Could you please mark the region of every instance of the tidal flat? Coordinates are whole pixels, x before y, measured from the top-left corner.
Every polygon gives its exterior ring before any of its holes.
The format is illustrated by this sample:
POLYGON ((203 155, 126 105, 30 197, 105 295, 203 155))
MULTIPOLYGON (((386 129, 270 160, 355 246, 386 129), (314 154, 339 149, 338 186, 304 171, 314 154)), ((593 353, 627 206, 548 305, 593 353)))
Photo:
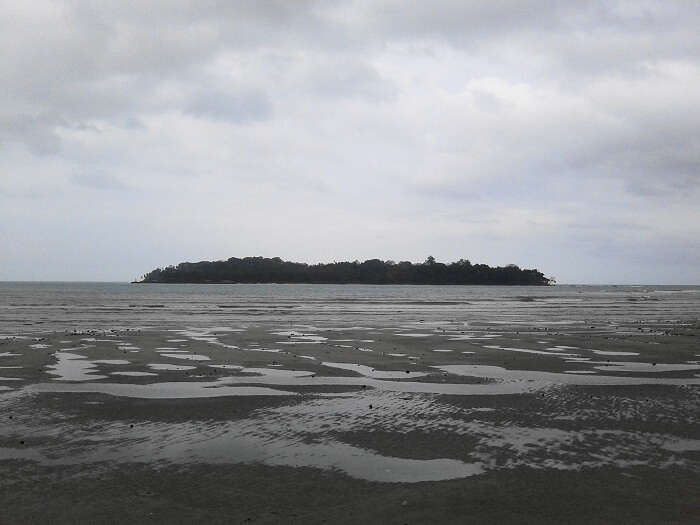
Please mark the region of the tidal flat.
POLYGON ((3 286, 0 325, 0 523, 466 523, 695 523, 700 507, 700 289, 652 287, 492 287, 347 287, 261 286, 171 287, 151 284, 147 289, 125 285, 3 286))

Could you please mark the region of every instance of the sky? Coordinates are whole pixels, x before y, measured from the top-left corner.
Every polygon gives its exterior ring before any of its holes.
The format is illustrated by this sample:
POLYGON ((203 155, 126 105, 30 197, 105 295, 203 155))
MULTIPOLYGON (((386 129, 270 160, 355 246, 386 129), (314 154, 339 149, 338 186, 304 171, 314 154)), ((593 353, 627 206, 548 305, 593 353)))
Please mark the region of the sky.
POLYGON ((697 0, 659 1, 381 0, 253 0, 33 1, 0 0, 0 280, 131 280, 152 269, 184 261, 214 260, 257 255, 309 262, 377 259, 424 261, 430 254, 443 263, 465 258, 478 263, 536 268, 561 283, 700 284, 700 4, 697 0))

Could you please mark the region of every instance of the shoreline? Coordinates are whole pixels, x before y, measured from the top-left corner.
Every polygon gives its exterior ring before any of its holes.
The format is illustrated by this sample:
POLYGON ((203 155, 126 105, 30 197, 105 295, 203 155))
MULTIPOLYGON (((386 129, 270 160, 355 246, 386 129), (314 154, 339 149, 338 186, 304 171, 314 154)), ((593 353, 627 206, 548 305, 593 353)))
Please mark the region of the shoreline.
POLYGON ((228 284, 246 284, 253 285, 270 284, 287 285, 291 284, 308 285, 354 285, 377 286, 478 286, 491 287, 495 286, 514 287, 523 287, 527 286, 536 287, 547 287, 556 286, 555 283, 544 284, 504 283, 415 283, 408 282, 404 283, 345 282, 301 282, 291 281, 287 282, 281 281, 257 281, 253 282, 235 281, 179 281, 171 282, 149 281, 132 281, 127 284, 228 284))

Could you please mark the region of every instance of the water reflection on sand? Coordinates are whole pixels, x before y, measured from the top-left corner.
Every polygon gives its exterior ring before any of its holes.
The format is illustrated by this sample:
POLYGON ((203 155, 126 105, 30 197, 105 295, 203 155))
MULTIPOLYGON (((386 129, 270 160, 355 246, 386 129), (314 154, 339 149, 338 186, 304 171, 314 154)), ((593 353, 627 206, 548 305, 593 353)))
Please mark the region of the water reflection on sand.
MULTIPOLYGON (((288 320, 273 319, 272 310, 218 309, 216 322, 188 325, 193 315, 178 323, 169 321, 165 330, 122 331, 103 327, 72 333, 67 331, 46 339, 3 339, 2 366, 14 370, 1 380, 0 408, 18 415, 0 430, 0 459, 22 459, 48 465, 89 464, 96 462, 257 463, 326 469, 377 482, 420 482, 475 476, 489 471, 521 468, 567 470, 609 467, 624 469, 639 465, 659 469, 679 468, 698 473, 698 390, 700 365, 687 335, 668 332, 694 326, 692 318, 675 316, 681 306, 661 310, 658 303, 632 307, 617 296, 551 297, 533 290, 533 300, 513 302, 502 297, 483 299, 477 307, 462 301, 421 304, 375 299, 345 303, 322 301, 301 305, 288 320), (195 401, 202 413, 177 411, 195 401), (601 315, 599 308, 617 305, 611 318, 601 315), (577 319, 574 302, 586 306, 577 319)), ((690 301, 670 295, 687 308, 690 301)))

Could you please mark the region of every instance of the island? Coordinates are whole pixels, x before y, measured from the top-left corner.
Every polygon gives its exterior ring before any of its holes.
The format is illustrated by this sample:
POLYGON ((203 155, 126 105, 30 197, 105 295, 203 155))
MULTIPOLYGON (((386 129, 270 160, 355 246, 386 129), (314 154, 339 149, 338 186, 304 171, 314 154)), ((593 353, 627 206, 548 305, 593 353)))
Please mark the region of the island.
POLYGON ((364 261, 321 263, 313 264, 285 261, 278 257, 271 258, 257 257, 231 258, 219 261, 183 262, 177 265, 154 269, 133 282, 138 283, 262 283, 357 284, 468 285, 554 285, 554 279, 545 277, 538 269, 522 269, 513 263, 499 268, 481 264, 474 264, 465 259, 447 264, 436 261, 431 255, 422 263, 374 259, 364 261))

